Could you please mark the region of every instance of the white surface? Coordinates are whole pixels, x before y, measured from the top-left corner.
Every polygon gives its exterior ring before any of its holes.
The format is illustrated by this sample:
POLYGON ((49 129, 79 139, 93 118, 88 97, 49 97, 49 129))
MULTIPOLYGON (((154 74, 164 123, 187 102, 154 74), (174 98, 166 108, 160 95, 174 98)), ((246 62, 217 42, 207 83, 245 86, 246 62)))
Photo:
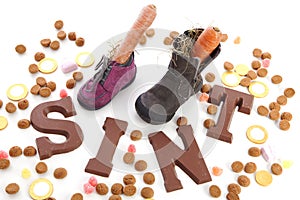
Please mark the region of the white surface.
MULTIPOLYGON (((255 183, 254 176, 249 175, 252 183, 249 187, 243 188, 239 198, 244 200, 257 199, 297 199, 297 187, 294 183, 293 178, 299 177, 299 144, 299 117, 297 105, 299 98, 299 90, 298 77, 296 72, 298 65, 299 40, 297 35, 299 31, 298 24, 299 15, 297 1, 287 1, 283 2, 251 0, 246 2, 230 0, 198 1, 186 0, 181 2, 169 1, 114 0, 106 1, 35 1, 29 0, 25 1, 7 1, 0 3, 1 34, 0 57, 1 62, 0 85, 0 98, 7 103, 6 90, 10 85, 17 83, 24 83, 30 88, 34 84, 36 76, 42 76, 57 83, 57 89, 48 100, 55 100, 59 98, 59 90, 65 87, 65 82, 72 74, 63 74, 59 68, 54 74, 44 75, 30 75, 27 70, 29 64, 34 62, 33 56, 36 51, 44 51, 47 56, 55 58, 60 62, 74 58, 81 51, 92 51, 100 44, 113 36, 128 30, 142 7, 153 2, 158 8, 158 15, 152 27, 180 31, 199 26, 205 27, 211 24, 217 26, 225 33, 229 35, 228 41, 222 45, 222 51, 214 63, 221 75, 223 69, 222 65, 224 61, 229 61, 235 64, 249 64, 254 59, 251 55, 252 50, 257 47, 272 53, 272 59, 268 77, 264 80, 270 88, 270 94, 264 99, 255 99, 253 110, 250 116, 235 112, 230 129, 234 134, 233 144, 217 142, 213 149, 205 154, 208 167, 218 166, 224 169, 223 175, 219 177, 212 176, 213 181, 202 185, 197 185, 180 170, 176 170, 183 185, 184 189, 170 193, 165 192, 161 175, 159 171, 155 171, 156 181, 154 186, 156 200, 171 199, 184 199, 188 195, 197 198, 209 199, 208 188, 212 183, 220 186, 223 192, 221 199, 225 199, 227 185, 232 182, 236 182, 237 175, 230 170, 230 163, 236 160, 240 160, 244 162, 253 161, 257 163, 259 169, 269 169, 267 163, 261 158, 252 158, 247 155, 247 149, 253 145, 247 139, 245 133, 248 126, 255 124, 261 124, 269 131, 269 143, 276 147, 276 151, 281 158, 293 160, 294 164, 290 169, 285 170, 281 176, 274 177, 272 185, 265 187, 261 187, 255 183), (297 93, 282 109, 292 112, 293 116, 290 130, 286 132, 280 131, 272 121, 257 115, 256 110, 257 106, 275 101, 277 96, 281 95, 286 87, 294 87, 297 93), (39 40, 48 37, 52 39, 56 38, 56 31, 52 25, 57 19, 61 19, 65 22, 64 31, 69 32, 73 31, 87 40, 84 47, 76 47, 75 43, 68 40, 63 41, 60 49, 56 52, 40 47, 39 40), (20 43, 26 44, 27 54, 20 56, 14 51, 14 47, 20 43), (283 76, 283 82, 277 86, 271 84, 270 79, 275 73, 283 76), (241 36, 241 45, 234 45, 233 41, 237 36, 241 36)), ((83 185, 91 175, 83 172, 88 160, 92 157, 83 144, 79 149, 67 154, 53 156, 45 161, 48 165, 49 171, 44 175, 38 175, 34 170, 35 164, 39 161, 38 157, 30 158, 25 157, 11 158, 11 166, 8 170, 0 171, 0 199, 30 199, 27 191, 31 182, 40 177, 46 177, 53 182, 54 192, 52 196, 58 199, 69 199, 72 194, 78 192, 83 193, 83 185), (68 171, 68 177, 62 180, 54 180, 52 173, 56 167, 65 167, 68 171), (17 182, 21 188, 17 195, 8 196, 4 191, 5 186, 12 182, 17 182), (22 179, 21 172, 23 168, 31 169, 32 175, 29 179, 22 179)), ((23 148, 29 145, 35 145, 35 138, 45 136, 31 128, 24 130, 18 129, 16 124, 19 119, 30 117, 30 111, 45 99, 29 95, 30 107, 25 111, 18 110, 13 114, 8 114, 2 106, 0 114, 8 118, 9 124, 5 130, 0 131, 0 149, 8 151, 10 147, 17 145, 23 148)), ((114 169, 109 178, 96 177, 99 182, 104 182, 110 186, 116 182, 121 182, 124 173, 114 169)), ((145 140, 136 143, 138 151, 152 152, 151 145, 145 140)), ((197 137, 200 148, 204 141, 205 130, 200 128, 197 137)), ((200 125, 207 117, 204 111, 206 105, 202 105, 199 114, 200 125)), ((125 150, 129 144, 128 138, 123 137, 118 148, 125 150)), ((138 192, 145 186, 140 175, 136 173, 138 192)), ((85 195, 85 199, 108 199, 108 195, 103 198, 94 193, 90 195, 85 195)), ((103 120, 108 114, 99 110, 96 117, 103 120)), ((133 197, 124 199, 141 199, 139 193, 133 197)), ((61 137, 49 136, 53 140, 61 141, 61 137)), ((72 90, 67 91, 73 97, 72 90)), ((245 88, 236 88, 243 91, 245 88)))

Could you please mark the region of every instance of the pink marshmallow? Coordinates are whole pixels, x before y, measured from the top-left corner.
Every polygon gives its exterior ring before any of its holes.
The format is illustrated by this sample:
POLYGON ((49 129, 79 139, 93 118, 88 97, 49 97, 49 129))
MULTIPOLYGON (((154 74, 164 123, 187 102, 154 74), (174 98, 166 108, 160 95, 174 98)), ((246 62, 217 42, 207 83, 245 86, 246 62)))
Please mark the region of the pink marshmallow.
POLYGON ((136 151, 135 145, 131 144, 130 144, 128 148, 128 152, 135 153, 136 151))
POLYGON ((90 183, 85 183, 83 187, 84 187, 84 191, 86 194, 90 194, 95 190, 95 186, 94 188, 90 183))
POLYGON ((63 73, 67 73, 73 71, 75 71, 78 67, 78 66, 75 62, 69 61, 65 62, 65 63, 61 65, 61 69, 63 73))
POLYGON ((4 152, 6 151, 0 150, 0 159, 7 159, 8 157, 8 153, 4 152))
POLYGON ((270 66, 270 59, 266 59, 268 58, 262 60, 262 66, 266 68, 270 66))
POLYGON ((97 179, 93 176, 90 177, 88 182, 91 186, 96 187, 97 183, 98 185, 97 179))

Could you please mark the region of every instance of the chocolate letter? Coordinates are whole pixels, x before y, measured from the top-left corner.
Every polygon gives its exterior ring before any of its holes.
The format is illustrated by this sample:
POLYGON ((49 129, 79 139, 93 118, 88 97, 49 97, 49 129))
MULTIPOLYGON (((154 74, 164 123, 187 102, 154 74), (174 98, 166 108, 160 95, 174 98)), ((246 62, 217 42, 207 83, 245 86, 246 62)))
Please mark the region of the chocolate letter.
POLYGON ((66 120, 61 120, 48 118, 47 114, 51 112, 58 112, 64 115, 64 117, 68 117, 76 115, 76 112, 73 106, 72 102, 71 97, 67 97, 59 100, 43 103, 35 107, 31 113, 31 122, 33 127, 38 131, 49 134, 53 134, 62 135, 66 137, 66 141, 62 143, 54 143, 50 141, 48 137, 41 137, 36 139, 39 156, 41 160, 49 158, 53 155, 62 153, 66 153, 76 149, 82 144, 83 138, 83 134, 81 129, 79 125, 74 122, 66 120))
POLYGON ((183 188, 181 182, 177 177, 175 169, 175 165, 181 168, 194 182, 198 184, 206 182, 211 181, 211 177, 204 160, 193 134, 193 130, 191 126, 187 125, 188 126, 180 126, 177 130, 178 134, 182 139, 184 144, 185 150, 180 149, 177 145, 170 140, 162 131, 153 133, 148 136, 151 144, 155 152, 162 174, 164 179, 164 183, 166 191, 169 192, 183 188))
POLYGON ((246 114, 250 114, 253 104, 254 97, 251 95, 234 90, 215 85, 212 89, 210 93, 210 97, 208 101, 213 104, 218 105, 223 101, 223 105, 219 116, 218 121, 215 126, 208 128, 207 136, 224 141, 230 143, 232 142, 232 134, 228 131, 234 111, 237 106, 239 107, 238 111, 246 114))
POLYGON ((125 134, 128 124, 127 122, 111 118, 106 118, 103 128, 105 130, 105 134, 100 147, 96 156, 96 158, 90 159, 85 169, 86 172, 98 175, 105 177, 109 176, 113 166, 112 163, 113 156, 116 148, 118 144, 120 137, 125 134))

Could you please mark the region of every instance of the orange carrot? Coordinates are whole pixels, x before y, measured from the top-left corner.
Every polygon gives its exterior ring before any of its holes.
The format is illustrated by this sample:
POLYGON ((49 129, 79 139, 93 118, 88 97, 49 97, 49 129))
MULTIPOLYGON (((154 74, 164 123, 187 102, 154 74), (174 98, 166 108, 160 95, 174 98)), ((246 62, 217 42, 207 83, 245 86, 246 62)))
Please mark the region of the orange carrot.
POLYGON ((135 22, 127 34, 116 53, 113 57, 113 60, 117 62, 122 64, 126 62, 137 45, 141 39, 146 30, 150 27, 154 20, 156 16, 156 8, 154 5, 150 4, 143 8, 135 22))
POLYGON ((193 57, 199 57, 201 61, 202 61, 212 53, 214 49, 218 46, 222 38, 222 34, 220 30, 216 28, 212 27, 209 27, 205 29, 198 38, 193 47, 192 54, 193 57))

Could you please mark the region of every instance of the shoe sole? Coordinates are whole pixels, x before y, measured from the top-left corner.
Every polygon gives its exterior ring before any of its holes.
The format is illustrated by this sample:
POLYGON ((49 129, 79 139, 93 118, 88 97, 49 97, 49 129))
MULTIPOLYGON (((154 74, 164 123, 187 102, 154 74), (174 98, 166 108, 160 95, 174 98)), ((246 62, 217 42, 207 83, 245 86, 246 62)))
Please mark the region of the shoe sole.
MULTIPOLYGON (((123 87, 121 88, 119 92, 114 95, 106 104, 98 108, 92 107, 87 106, 87 105, 80 101, 80 99, 78 97, 77 95, 77 100, 80 105, 87 110, 96 110, 100 109, 110 103, 114 97, 118 95, 119 93, 120 92, 130 86, 134 81, 136 77, 136 72, 132 80, 123 87)), ((136 71, 137 73, 137 69, 136 67, 136 71)))

